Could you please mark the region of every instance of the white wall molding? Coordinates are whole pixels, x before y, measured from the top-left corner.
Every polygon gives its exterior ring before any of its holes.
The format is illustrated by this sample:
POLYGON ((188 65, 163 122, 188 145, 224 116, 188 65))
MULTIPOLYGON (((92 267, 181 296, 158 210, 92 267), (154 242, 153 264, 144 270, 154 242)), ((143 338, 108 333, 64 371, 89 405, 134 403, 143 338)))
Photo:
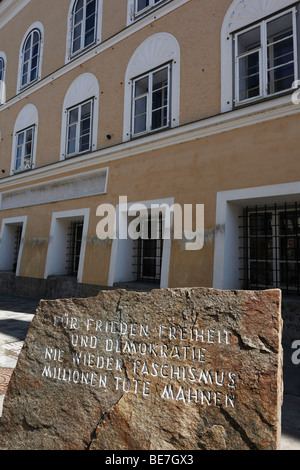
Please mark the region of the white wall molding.
POLYGON ((20 189, 16 189, 2 192, 0 200, 0 210, 4 210, 43 204, 65 200, 75 199, 103 194, 105 194, 107 188, 108 168, 87 172, 83 174, 70 176, 72 177, 55 179, 49 182, 33 185, 20 189))

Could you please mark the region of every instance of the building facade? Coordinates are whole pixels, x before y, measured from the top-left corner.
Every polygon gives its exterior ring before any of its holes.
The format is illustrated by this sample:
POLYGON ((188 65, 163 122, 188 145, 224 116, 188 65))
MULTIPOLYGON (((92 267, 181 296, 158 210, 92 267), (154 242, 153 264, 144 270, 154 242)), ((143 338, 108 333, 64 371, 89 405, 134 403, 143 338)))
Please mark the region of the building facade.
POLYGON ((300 295, 300 188, 299 135, 300 113, 300 2, 290 0, 57 0, 1 0, 0 5, 0 78, 1 82, 0 129, 0 291, 36 296, 88 295, 100 289, 126 285, 132 288, 204 286, 222 289, 260 289, 278 287, 287 295, 300 295), (193 224, 184 223, 182 210, 182 237, 175 235, 174 211, 170 214, 168 208, 192 208, 193 224), (115 209, 114 237, 99 237, 99 229, 111 206, 115 209), (138 214, 137 232, 149 235, 135 239, 125 235, 138 214), (204 208, 204 224, 197 224, 197 209, 204 208), (204 243, 191 243, 193 233, 204 243), (148 231, 154 226, 156 236, 148 231), (140 213, 133 210, 140 204, 140 213))

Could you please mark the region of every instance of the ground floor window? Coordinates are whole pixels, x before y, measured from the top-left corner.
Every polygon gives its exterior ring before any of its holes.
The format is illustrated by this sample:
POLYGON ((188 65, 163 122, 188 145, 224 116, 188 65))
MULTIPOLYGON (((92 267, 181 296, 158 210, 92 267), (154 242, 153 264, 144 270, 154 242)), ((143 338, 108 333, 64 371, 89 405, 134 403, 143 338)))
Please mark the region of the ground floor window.
POLYGON ((23 245, 22 240, 24 238, 26 222, 26 217, 3 219, 2 224, 0 235, 0 271, 14 272, 17 276, 19 273, 23 245))
POLYGON ((79 220, 71 221, 71 222, 68 228, 68 237, 66 254, 67 270, 67 274, 70 276, 77 276, 79 264, 81 248, 83 228, 83 221, 79 220))
POLYGON ((162 215, 160 214, 155 218, 152 219, 148 214, 141 223, 139 228, 140 234, 140 238, 135 241, 133 252, 133 272, 137 281, 151 282, 155 282, 159 283, 161 278, 162 250, 163 252, 162 225, 162 215))
POLYGON ((242 265, 241 269, 244 288, 256 289, 273 288, 280 288, 283 292, 291 294, 300 294, 300 204, 295 203, 291 204, 286 203, 282 205, 267 205, 263 206, 247 207, 240 218, 241 222, 241 229, 240 246, 242 265))

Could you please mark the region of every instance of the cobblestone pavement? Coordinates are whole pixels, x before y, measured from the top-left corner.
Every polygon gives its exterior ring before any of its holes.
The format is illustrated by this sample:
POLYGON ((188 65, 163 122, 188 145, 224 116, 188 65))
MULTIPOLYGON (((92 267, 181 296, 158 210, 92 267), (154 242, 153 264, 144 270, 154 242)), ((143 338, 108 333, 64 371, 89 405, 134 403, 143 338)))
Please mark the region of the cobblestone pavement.
MULTIPOLYGON (((1 421, 2 410, 5 394, 10 378, 17 363, 18 356, 20 352, 29 327, 39 302, 39 299, 30 299, 2 294, 0 294, 0 419, 1 421)), ((281 446, 281 450, 300 450, 300 434, 298 431, 300 427, 300 423, 296 422, 299 416, 299 402, 294 403, 294 396, 285 394, 283 410, 283 417, 282 421, 288 424, 288 428, 282 429, 281 446)), ((294 381, 294 373, 290 380, 294 381)), ((289 379, 289 374, 284 375, 289 379)), ((286 389, 289 390, 288 383, 286 389)))

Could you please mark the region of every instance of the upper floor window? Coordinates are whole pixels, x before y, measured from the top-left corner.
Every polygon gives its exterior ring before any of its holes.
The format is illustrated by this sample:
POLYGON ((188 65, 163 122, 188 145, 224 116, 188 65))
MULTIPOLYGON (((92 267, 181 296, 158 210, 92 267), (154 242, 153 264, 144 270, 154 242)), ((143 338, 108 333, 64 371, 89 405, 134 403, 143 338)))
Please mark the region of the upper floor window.
POLYGON ((130 140, 130 138, 137 137, 161 130, 177 126, 179 125, 180 84, 180 49, 176 38, 168 33, 158 33, 147 38, 144 42, 140 44, 131 57, 125 75, 124 119, 123 136, 124 141, 130 140))
POLYGON ((31 104, 27 104, 20 112, 15 123, 13 139, 12 151, 11 174, 13 174, 33 169, 35 166, 37 143, 38 115, 36 107, 31 104))
POLYGON ((133 80, 132 115, 132 135, 135 136, 153 131, 159 130, 168 127, 170 122, 170 99, 169 94, 170 86, 170 63, 168 65, 155 70, 133 80))
POLYGON ((29 170, 32 168, 33 156, 33 145, 34 133, 35 127, 33 126, 29 128, 21 131, 17 133, 16 137, 17 141, 16 146, 16 151, 15 166, 14 171, 16 172, 29 170))
POLYGON ((274 95, 292 89, 292 84, 298 77, 297 63, 296 11, 295 8, 283 14, 264 20, 252 27, 235 34, 235 53, 236 57, 235 66, 236 71, 235 78, 235 96, 236 104, 244 103, 249 101, 274 95))
POLYGON ((164 2, 166 0, 135 0, 135 13, 138 14, 139 14, 150 8, 155 6, 159 4, 164 2))
POLYGON ((72 39, 71 54, 73 55, 79 52, 94 43, 96 39, 97 15, 97 0, 77 0, 75 3, 72 18, 72 39))
POLYGON ((96 150, 97 146, 97 141, 99 101, 99 86, 97 78, 92 73, 84 73, 76 78, 71 84, 65 96, 63 107, 61 135, 61 152, 60 159, 62 160, 96 150))
POLYGON ((76 106, 68 110, 67 127, 66 152, 66 156, 70 156, 81 153, 86 152, 91 150, 92 136, 92 116, 93 102, 94 101, 90 100, 82 104, 76 106))
POLYGON ((6 61, 6 57, 4 53, 5 52, 0 52, 0 105, 4 103, 5 103, 6 98, 5 93, 5 81, 6 61))
POLYGON ((41 34, 38 29, 31 31, 25 42, 23 47, 21 72, 22 76, 21 81, 21 87, 25 86, 33 82, 38 79, 39 71, 40 52, 41 46, 41 34))
POLYGON ((147 14, 154 9, 155 9, 164 4, 169 2, 171 0, 128 0, 128 14, 127 23, 129 24, 136 19, 140 18, 142 16, 147 14))
POLYGON ((43 26, 40 22, 35 22, 27 31, 21 44, 19 59, 19 68, 17 92, 19 92, 23 89, 41 79, 42 60, 43 48, 43 37, 44 33, 43 26))
POLYGON ((1 56, 0 58, 0 81, 4 81, 5 63, 4 60, 1 56))
POLYGON ((293 90, 293 84, 299 77, 298 49, 299 45, 299 3, 294 0, 233 0, 224 18, 221 33, 221 112, 231 111, 235 106, 241 106, 272 98, 276 98, 293 90))

